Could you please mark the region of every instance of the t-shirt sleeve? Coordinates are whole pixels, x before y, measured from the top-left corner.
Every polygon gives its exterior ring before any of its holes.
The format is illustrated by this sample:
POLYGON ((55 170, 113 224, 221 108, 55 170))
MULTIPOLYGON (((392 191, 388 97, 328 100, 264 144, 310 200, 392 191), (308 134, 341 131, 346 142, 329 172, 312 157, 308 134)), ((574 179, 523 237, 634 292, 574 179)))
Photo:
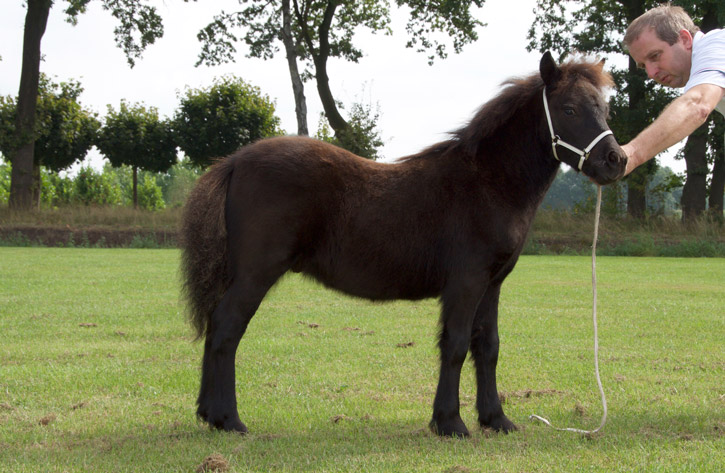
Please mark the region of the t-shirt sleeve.
POLYGON ((713 84, 725 88, 725 70, 707 69, 698 72, 692 75, 691 76, 684 90, 685 92, 695 86, 702 84, 713 84))
MULTIPOLYGON (((690 77, 684 89, 685 92, 698 85, 705 84, 711 84, 716 85, 725 89, 725 30, 717 30, 700 39, 701 43, 697 49, 693 53, 693 62, 690 77)), ((716 109, 725 115, 725 99, 717 105, 716 109)))

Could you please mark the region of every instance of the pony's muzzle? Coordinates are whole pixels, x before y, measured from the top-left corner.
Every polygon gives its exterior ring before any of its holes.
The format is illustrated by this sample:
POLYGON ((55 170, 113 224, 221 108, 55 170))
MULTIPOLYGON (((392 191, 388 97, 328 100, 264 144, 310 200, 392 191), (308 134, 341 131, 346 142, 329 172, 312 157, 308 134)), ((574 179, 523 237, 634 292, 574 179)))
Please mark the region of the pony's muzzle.
POLYGON ((625 167, 628 159, 626 154, 621 151, 612 150, 608 153, 607 158, 607 162, 612 166, 620 166, 625 167))
POLYGON ((618 149, 610 149, 602 161, 602 165, 600 169, 600 176, 597 180, 600 185, 608 184, 616 181, 622 178, 624 175, 628 158, 622 150, 617 147, 618 149))

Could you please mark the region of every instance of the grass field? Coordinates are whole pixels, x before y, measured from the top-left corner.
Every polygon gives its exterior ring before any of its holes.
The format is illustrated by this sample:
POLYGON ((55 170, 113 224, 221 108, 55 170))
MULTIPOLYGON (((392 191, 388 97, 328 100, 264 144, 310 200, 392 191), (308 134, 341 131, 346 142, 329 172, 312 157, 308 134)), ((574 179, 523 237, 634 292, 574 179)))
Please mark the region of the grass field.
POLYGON ((725 259, 599 258, 598 263, 601 374, 609 405, 609 422, 602 433, 590 437, 557 432, 527 419, 533 412, 550 418, 556 425, 591 428, 599 424, 601 409, 593 373, 590 270, 588 257, 523 257, 503 288, 500 312, 501 354, 499 364, 499 387, 507 414, 522 429, 513 435, 494 435, 476 428, 475 389, 471 364, 465 366, 461 391, 462 415, 474 435, 466 440, 438 439, 427 430, 437 377, 437 301, 374 304, 342 296, 295 275, 285 277, 269 296, 251 324, 237 356, 237 391, 241 416, 252 432, 244 437, 209 430, 194 417, 202 343, 194 343, 178 297, 177 250, 0 248, 0 472, 194 472, 211 454, 220 454, 229 471, 354 472, 524 472, 621 471, 722 472, 725 468, 725 259))

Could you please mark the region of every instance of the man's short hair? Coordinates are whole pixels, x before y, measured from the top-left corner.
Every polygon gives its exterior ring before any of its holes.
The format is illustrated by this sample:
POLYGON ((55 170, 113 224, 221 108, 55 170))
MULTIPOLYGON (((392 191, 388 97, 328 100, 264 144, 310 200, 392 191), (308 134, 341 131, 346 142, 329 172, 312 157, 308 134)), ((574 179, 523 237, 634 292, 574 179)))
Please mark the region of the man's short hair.
POLYGON ((626 49, 645 31, 651 28, 654 29, 657 36, 660 40, 672 45, 676 43, 679 37, 679 32, 683 29, 688 30, 693 37, 700 29, 695 25, 690 17, 681 7, 668 4, 664 4, 646 12, 634 20, 629 26, 627 30, 623 42, 626 49))

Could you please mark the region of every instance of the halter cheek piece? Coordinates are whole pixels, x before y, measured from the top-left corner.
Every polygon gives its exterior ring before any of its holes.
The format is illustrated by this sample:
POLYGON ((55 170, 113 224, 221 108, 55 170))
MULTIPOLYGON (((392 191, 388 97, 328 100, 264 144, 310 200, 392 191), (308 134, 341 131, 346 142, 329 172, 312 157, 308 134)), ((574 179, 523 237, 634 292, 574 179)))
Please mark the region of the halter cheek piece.
POLYGON ((609 129, 604 131, 590 142, 591 143, 583 150, 580 149, 562 140, 554 131, 548 105, 548 101, 546 95, 546 89, 544 86, 543 93, 543 101, 545 113, 552 140, 552 148, 554 156, 558 161, 561 161, 558 156, 556 148, 559 145, 564 147, 579 155, 580 159, 577 167, 580 172, 584 162, 589 156, 591 151, 597 143, 606 136, 614 133, 609 129))

